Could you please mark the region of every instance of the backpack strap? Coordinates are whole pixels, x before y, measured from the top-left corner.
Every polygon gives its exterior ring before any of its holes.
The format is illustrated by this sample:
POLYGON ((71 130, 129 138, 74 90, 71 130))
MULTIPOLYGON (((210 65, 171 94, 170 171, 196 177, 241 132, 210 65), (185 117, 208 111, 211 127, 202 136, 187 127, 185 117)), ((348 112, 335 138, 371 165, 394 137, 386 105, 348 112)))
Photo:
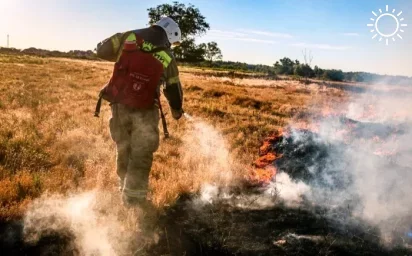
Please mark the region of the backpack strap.
POLYGON ((158 47, 151 50, 148 50, 140 49, 142 52, 151 54, 156 53, 158 52, 167 50, 169 48, 163 47, 158 47))

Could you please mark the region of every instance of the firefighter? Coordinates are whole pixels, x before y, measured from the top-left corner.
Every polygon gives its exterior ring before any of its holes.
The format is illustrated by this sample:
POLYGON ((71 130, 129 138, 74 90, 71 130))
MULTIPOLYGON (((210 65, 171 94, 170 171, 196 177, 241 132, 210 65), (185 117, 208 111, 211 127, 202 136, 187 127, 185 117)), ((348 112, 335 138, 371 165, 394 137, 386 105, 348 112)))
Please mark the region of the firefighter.
POLYGON ((183 114, 182 104, 183 96, 177 64, 171 51, 171 47, 180 43, 181 39, 181 31, 177 23, 169 17, 164 17, 151 27, 116 34, 98 44, 96 50, 98 57, 109 61, 116 62, 111 80, 101 93, 102 97, 110 102, 112 115, 109 122, 111 136, 117 147, 117 173, 119 180, 119 188, 122 194, 123 203, 127 206, 136 206, 150 203, 150 195, 148 191, 149 174, 152 166, 154 152, 159 148, 159 108, 160 102, 158 96, 162 89, 170 107, 174 119, 179 120, 183 114), (141 51, 133 51, 136 44, 141 51), (164 88, 160 88, 162 84, 166 84, 164 88))

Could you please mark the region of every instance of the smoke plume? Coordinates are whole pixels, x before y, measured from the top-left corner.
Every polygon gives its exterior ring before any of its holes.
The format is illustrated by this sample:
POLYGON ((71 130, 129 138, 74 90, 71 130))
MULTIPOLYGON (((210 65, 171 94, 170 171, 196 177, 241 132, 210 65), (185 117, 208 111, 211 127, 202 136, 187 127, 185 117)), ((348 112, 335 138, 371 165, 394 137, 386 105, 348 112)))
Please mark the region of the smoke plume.
MULTIPOLYGON (((313 203, 330 209, 343 208, 350 208, 354 217, 360 218, 368 223, 379 227, 381 231, 381 236, 384 243, 390 244, 401 242, 411 230, 412 220, 412 187, 409 183, 412 179, 412 124, 411 120, 412 114, 408 111, 412 106, 411 94, 392 94, 390 89, 383 90, 381 86, 369 91, 361 96, 354 96, 346 106, 336 106, 337 109, 346 109, 345 116, 335 117, 325 117, 320 122, 316 137, 309 140, 300 130, 293 131, 291 135, 293 141, 301 141, 300 145, 311 143, 311 147, 325 148, 325 152, 318 151, 317 155, 313 154, 306 164, 306 168, 311 175, 315 175, 316 179, 304 181, 310 188, 302 190, 300 194, 313 203), (321 160, 319 154, 325 155, 321 160)), ((296 198, 292 197, 292 201, 296 202, 296 198)), ((287 197, 283 199, 290 201, 287 197)))
POLYGON ((24 220, 24 235, 26 242, 33 243, 37 243, 39 239, 51 234, 57 234, 61 235, 65 233, 72 238, 72 247, 66 250, 73 252, 77 252, 81 255, 120 255, 127 250, 131 238, 137 236, 133 234, 133 229, 128 228, 139 218, 135 215, 130 219, 126 216, 134 213, 121 214, 111 194, 98 191, 92 191, 66 197, 55 195, 51 196, 45 195, 33 202, 28 210, 24 220))
POLYGON ((192 128, 188 130, 184 137, 183 163, 203 177, 203 182, 200 187, 200 194, 198 198, 194 200, 194 206, 200 206, 217 202, 223 202, 228 203, 235 207, 251 209, 260 209, 274 206, 280 198, 287 206, 294 207, 298 206, 302 199, 302 195, 307 193, 311 189, 307 185, 300 181, 296 182, 290 179, 288 175, 284 173, 278 175, 276 183, 272 183, 267 187, 261 189, 260 193, 256 194, 246 193, 235 193, 232 190, 234 186, 232 170, 236 165, 235 161, 231 156, 227 145, 222 135, 217 129, 201 120, 192 117, 186 114, 186 116, 192 123, 192 128))
POLYGON ((191 127, 186 132, 183 138, 184 142, 184 146, 182 148, 182 153, 183 157, 182 159, 183 165, 204 178, 203 180, 212 182, 220 185, 221 186, 228 186, 232 178, 232 172, 233 160, 230 155, 227 144, 222 135, 216 128, 198 119, 186 115, 191 122, 191 127))

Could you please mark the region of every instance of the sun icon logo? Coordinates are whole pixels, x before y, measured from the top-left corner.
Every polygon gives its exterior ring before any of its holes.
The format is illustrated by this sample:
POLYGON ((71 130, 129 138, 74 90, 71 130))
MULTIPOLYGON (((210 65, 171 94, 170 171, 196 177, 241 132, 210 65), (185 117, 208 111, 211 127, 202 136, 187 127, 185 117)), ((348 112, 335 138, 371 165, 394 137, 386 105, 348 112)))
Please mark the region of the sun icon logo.
POLYGON ((373 28, 370 32, 375 34, 372 38, 373 39, 377 38, 379 34, 380 37, 378 41, 382 41, 385 37, 386 41, 386 45, 389 45, 389 40, 391 39, 395 42, 396 40, 396 36, 401 39, 403 39, 400 33, 404 33, 403 27, 407 27, 407 24, 403 23, 404 19, 402 16, 401 16, 403 12, 396 13, 396 10, 389 11, 389 7, 390 6, 386 5, 386 12, 383 12, 382 9, 379 9, 380 14, 379 15, 372 11, 372 14, 375 16, 370 19, 375 23, 371 24, 367 24, 368 27, 373 27, 373 28), (393 29, 389 32, 385 31, 385 33, 383 33, 381 28, 380 30, 379 23, 384 17, 389 17, 393 19, 396 23, 396 28, 393 29))

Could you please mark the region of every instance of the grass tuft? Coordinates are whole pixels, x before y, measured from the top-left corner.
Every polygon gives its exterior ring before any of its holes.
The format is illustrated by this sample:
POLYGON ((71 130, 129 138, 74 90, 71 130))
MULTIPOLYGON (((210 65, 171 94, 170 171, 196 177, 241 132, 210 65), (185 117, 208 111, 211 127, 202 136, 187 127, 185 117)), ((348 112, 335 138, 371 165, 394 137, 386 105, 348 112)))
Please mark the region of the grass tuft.
POLYGON ((220 98, 221 97, 225 95, 231 95, 228 93, 220 90, 210 89, 212 90, 208 90, 203 92, 203 96, 208 97, 220 98))
POLYGON ((242 107, 248 108, 252 108, 258 110, 266 110, 270 108, 271 104, 270 102, 265 102, 248 97, 240 96, 241 97, 236 97, 233 102, 234 105, 238 105, 242 107))

